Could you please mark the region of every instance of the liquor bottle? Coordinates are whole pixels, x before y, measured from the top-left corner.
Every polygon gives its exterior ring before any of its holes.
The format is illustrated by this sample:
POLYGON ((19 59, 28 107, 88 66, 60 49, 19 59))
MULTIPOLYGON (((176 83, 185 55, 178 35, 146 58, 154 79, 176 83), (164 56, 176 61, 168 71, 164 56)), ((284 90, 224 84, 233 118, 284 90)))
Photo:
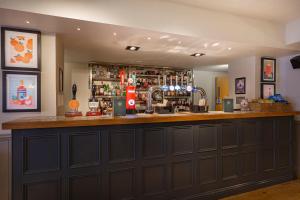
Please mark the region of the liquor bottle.
POLYGON ((17 98, 20 104, 23 105, 24 105, 26 100, 27 94, 27 90, 25 86, 24 85, 24 81, 22 80, 21 79, 20 84, 17 89, 17 98))
POLYGON ((90 111, 89 110, 86 114, 86 116, 98 116, 102 114, 99 111, 99 101, 95 98, 96 92, 96 87, 94 84, 92 87, 92 98, 90 99, 88 104, 90 111))
POLYGON ((102 81, 101 83, 99 91, 101 97, 102 96, 104 95, 104 86, 102 81))

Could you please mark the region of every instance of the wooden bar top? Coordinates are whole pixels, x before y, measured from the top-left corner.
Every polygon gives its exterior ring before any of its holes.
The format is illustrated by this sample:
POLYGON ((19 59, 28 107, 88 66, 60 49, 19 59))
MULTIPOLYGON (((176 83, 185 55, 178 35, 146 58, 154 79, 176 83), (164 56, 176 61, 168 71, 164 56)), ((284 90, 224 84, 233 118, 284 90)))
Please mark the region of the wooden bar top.
POLYGON ((191 121, 218 120, 227 119, 235 119, 256 118, 269 117, 292 116, 299 115, 300 112, 240 112, 226 113, 219 111, 213 111, 208 113, 188 113, 166 114, 144 114, 130 115, 119 117, 106 116, 90 117, 80 117, 68 118, 63 116, 45 117, 33 117, 23 118, 3 123, 2 125, 2 129, 25 129, 48 128, 72 127, 87 126, 115 125, 137 124, 150 123, 178 122, 191 121))

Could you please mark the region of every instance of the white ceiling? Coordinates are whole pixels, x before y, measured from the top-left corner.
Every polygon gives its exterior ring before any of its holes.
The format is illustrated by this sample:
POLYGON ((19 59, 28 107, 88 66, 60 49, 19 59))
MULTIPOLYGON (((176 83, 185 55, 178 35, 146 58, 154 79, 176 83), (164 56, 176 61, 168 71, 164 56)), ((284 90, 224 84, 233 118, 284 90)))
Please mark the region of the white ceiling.
POLYGON ((177 67, 191 67, 224 64, 238 58, 246 56, 263 55, 276 57, 286 55, 299 53, 299 51, 247 45, 225 41, 215 41, 208 38, 198 38, 139 29, 99 23, 43 15, 10 10, 4 9, 0 9, 0 25, 11 26, 34 29, 38 29, 45 33, 56 33, 62 37, 65 48, 65 60, 68 62, 77 62, 86 63, 90 61, 94 61, 143 65, 151 65, 177 67), (137 52, 132 52, 124 50, 127 45, 132 45, 139 46, 142 48, 137 52), (196 52, 201 52, 206 53, 206 56, 194 58, 189 55, 196 52), (214 47, 211 45, 216 42, 220 42, 220 46, 214 47), (24 22, 29 19, 30 25, 24 22), (80 27, 81 31, 76 31, 77 27, 80 27), (204 48, 205 44, 207 44, 208 48, 204 48), (116 37, 112 33, 117 33, 116 37), (151 36, 151 40, 147 39, 151 36), (230 46, 232 50, 228 50, 230 46))
POLYGON ((300 17, 300 0, 161 0, 164 1, 171 1, 171 2, 194 6, 217 11, 221 11, 237 15, 245 16, 253 18, 261 19, 279 22, 286 23, 292 20, 296 19, 300 17))

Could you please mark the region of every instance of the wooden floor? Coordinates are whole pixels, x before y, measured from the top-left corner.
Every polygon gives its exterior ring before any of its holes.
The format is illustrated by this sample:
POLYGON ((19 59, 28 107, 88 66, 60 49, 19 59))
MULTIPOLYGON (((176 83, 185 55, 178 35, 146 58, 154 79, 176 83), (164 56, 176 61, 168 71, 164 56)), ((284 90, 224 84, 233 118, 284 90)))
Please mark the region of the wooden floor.
POLYGON ((223 200, 300 200, 300 179, 293 181, 265 188, 256 190, 251 192, 244 193, 239 195, 232 196, 222 199, 223 200))

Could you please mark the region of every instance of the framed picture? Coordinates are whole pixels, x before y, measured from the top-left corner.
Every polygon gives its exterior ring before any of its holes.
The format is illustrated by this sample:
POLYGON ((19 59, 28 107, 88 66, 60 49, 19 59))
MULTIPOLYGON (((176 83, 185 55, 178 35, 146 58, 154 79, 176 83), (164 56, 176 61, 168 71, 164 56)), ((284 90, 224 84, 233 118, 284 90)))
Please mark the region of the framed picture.
POLYGON ((62 93, 63 93, 64 88, 63 87, 63 78, 64 74, 63 73, 63 69, 59 68, 59 92, 62 93))
POLYGON ((236 97, 236 104, 241 104, 242 100, 247 99, 243 96, 241 97, 236 97))
POLYGON ((276 59, 270 58, 261 58, 261 82, 275 82, 276 80, 276 59))
POLYGON ((1 56, 2 60, 1 64, 3 69, 12 70, 21 70, 36 71, 40 71, 41 61, 41 33, 38 31, 26 30, 3 27, 1 29, 1 56))
POLYGON ((21 72, 7 71, 3 71, 2 79, 3 83, 3 112, 40 112, 41 108, 41 88, 40 73, 36 72, 21 72))
POLYGON ((276 87, 275 83, 261 83, 261 98, 263 99, 267 99, 271 96, 275 95, 276 91, 276 87))
POLYGON ((244 77, 240 78, 236 78, 235 81, 235 94, 246 94, 246 78, 244 77))

